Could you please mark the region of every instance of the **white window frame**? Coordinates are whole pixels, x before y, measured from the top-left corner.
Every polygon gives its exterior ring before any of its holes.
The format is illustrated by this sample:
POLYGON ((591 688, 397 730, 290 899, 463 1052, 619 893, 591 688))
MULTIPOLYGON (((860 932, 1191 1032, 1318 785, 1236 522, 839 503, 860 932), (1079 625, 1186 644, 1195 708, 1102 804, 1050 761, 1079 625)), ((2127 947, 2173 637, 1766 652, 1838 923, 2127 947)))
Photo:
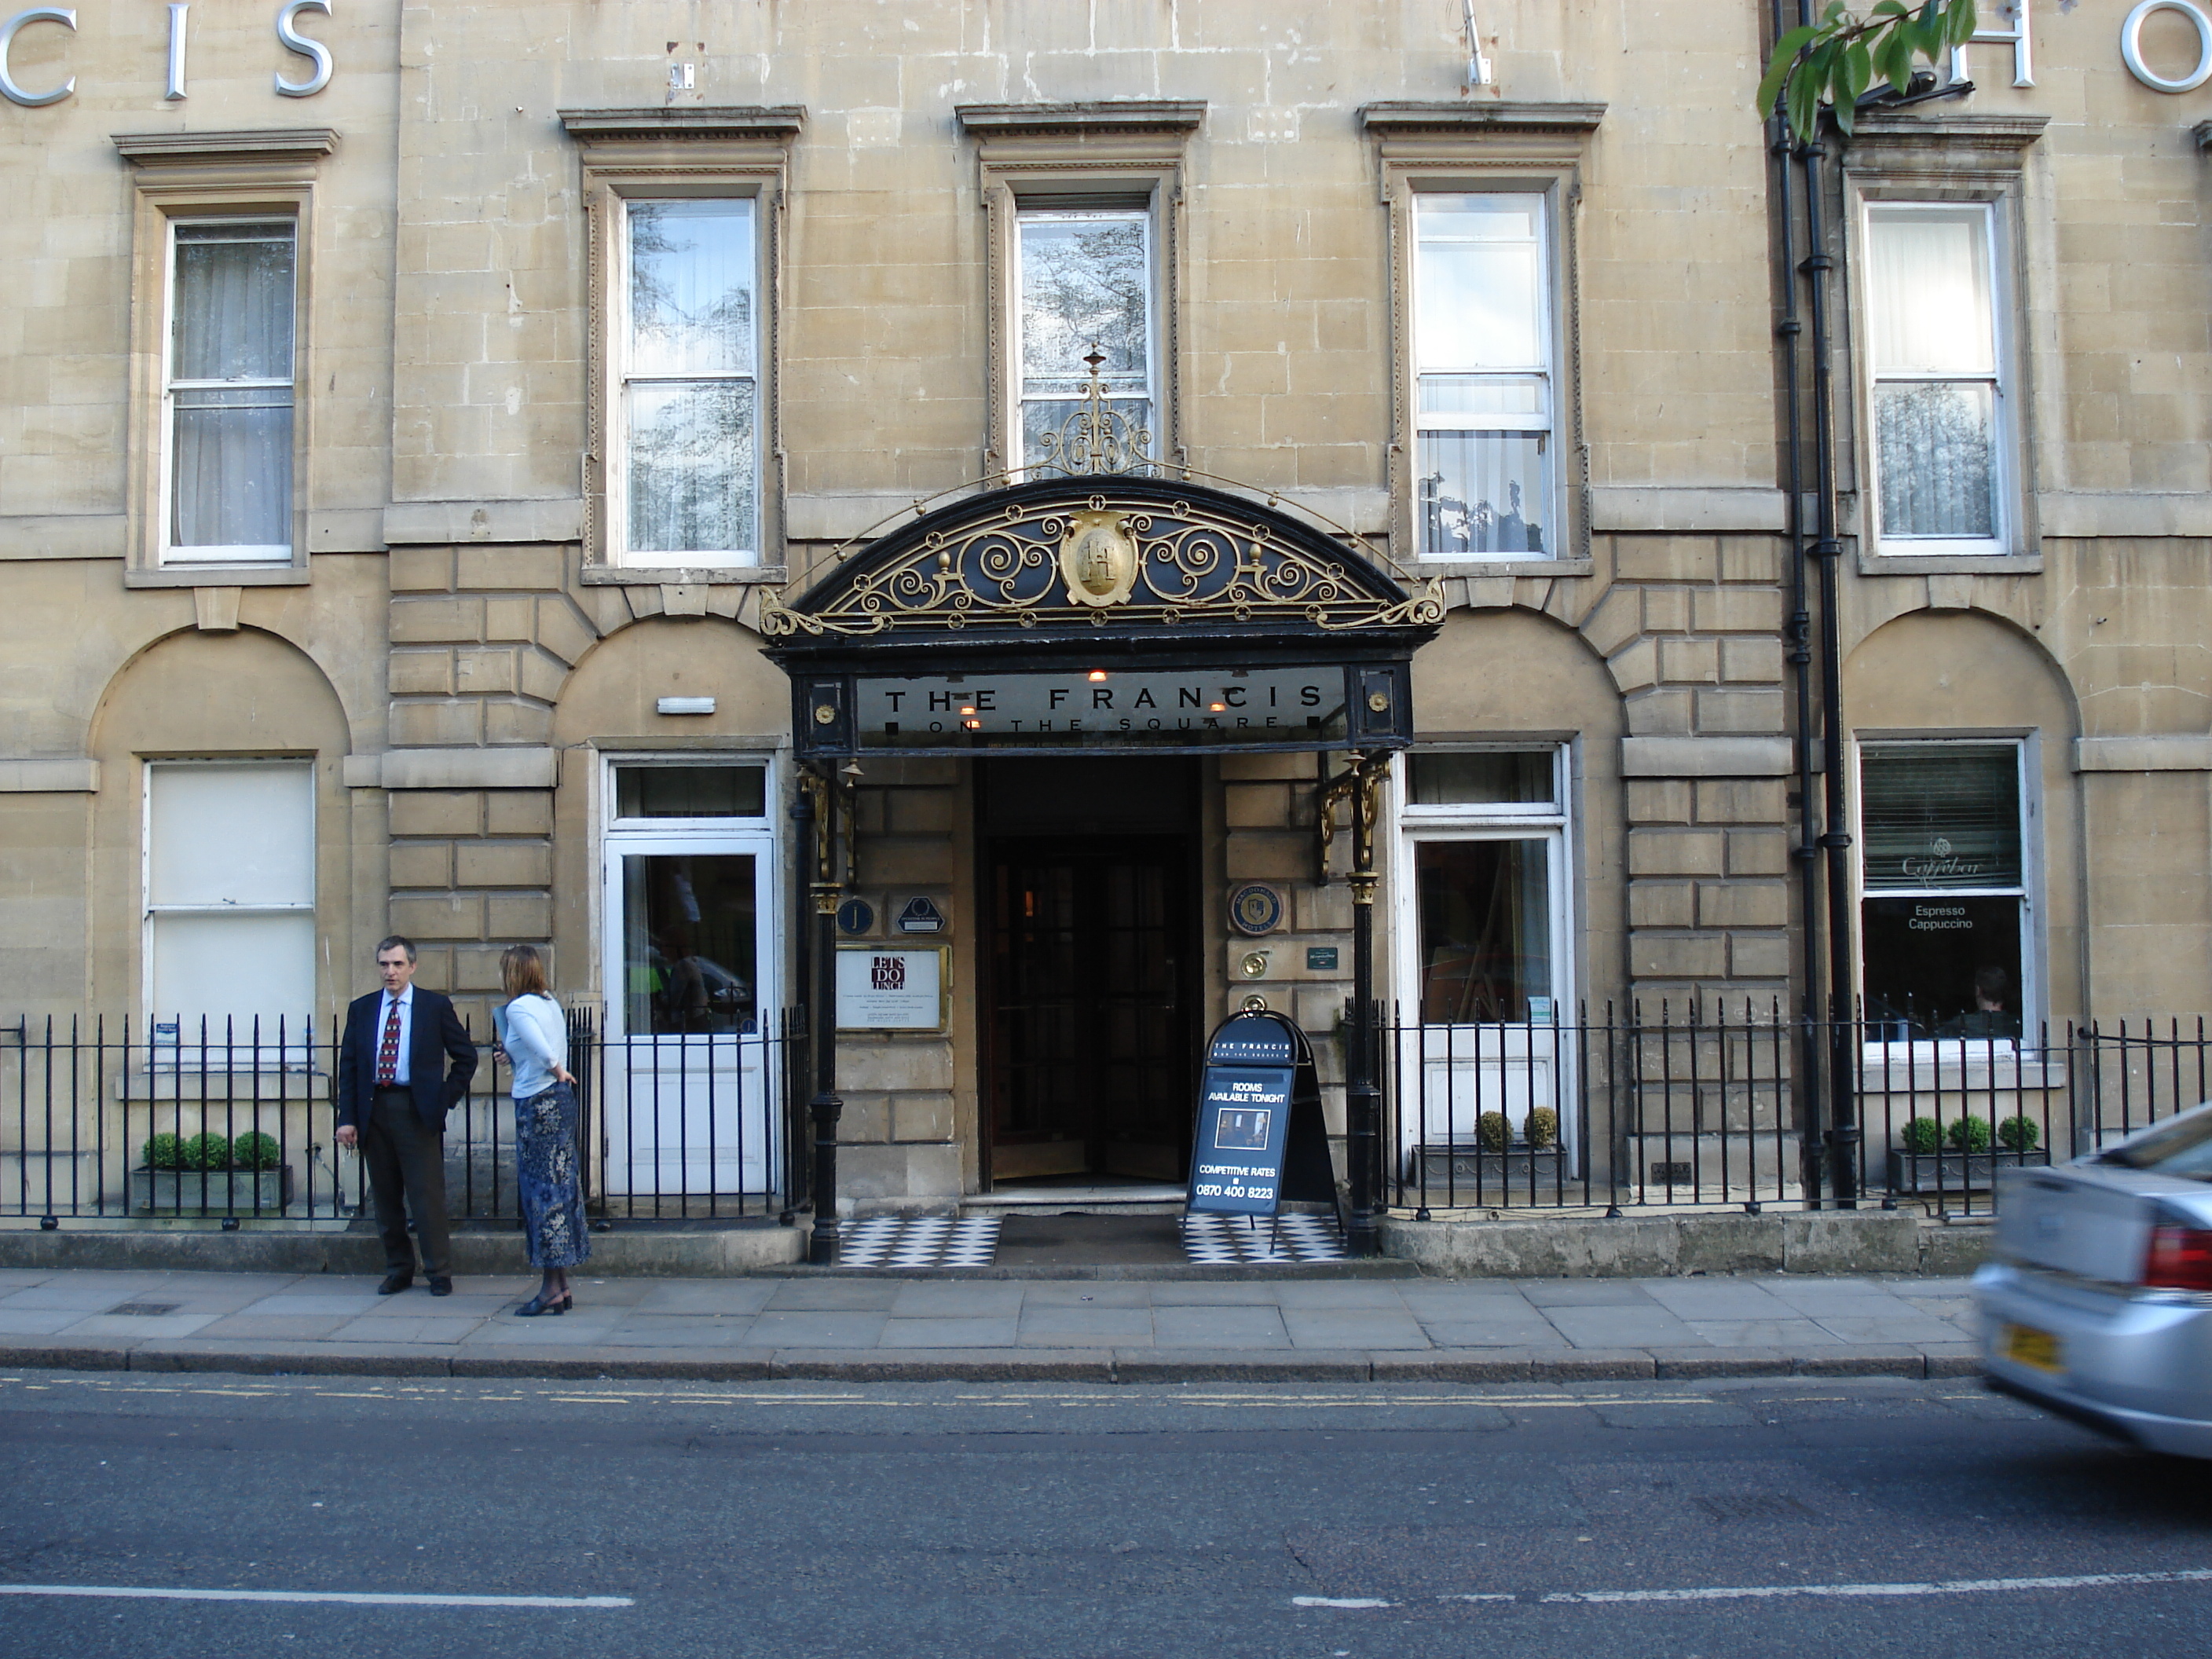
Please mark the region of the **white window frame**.
POLYGON ((1009 340, 1012 358, 1008 408, 1011 424, 1003 439, 1012 471, 1018 478, 1042 464, 1024 451, 1025 410, 1030 403, 1068 402, 1068 393, 1032 398, 1025 391, 1023 228, 1026 223, 1123 221, 1136 220, 1142 227, 1146 291, 1145 385, 1141 392, 1107 391, 1104 398, 1109 408, 1139 401, 1149 406, 1149 453, 1156 462, 1162 455, 1168 415, 1161 387, 1161 305, 1164 289, 1160 258, 1160 234, 1155 195, 1148 191, 1145 200, 1123 206, 1074 205, 1056 202, 1051 196, 1016 196, 1011 230, 1012 243, 1009 261, 1009 340))
POLYGON ((1573 957, 1572 813, 1570 793, 1573 773, 1570 744, 1557 742, 1500 741, 1441 744, 1410 750, 1393 773, 1393 802, 1400 855, 1395 906, 1402 1005, 1410 1021, 1419 1024, 1420 978, 1418 890, 1414 849, 1420 842, 1544 839, 1547 844, 1547 868, 1550 893, 1553 1002, 1559 1024, 1571 1024, 1575 1017, 1570 989, 1577 982, 1573 957), (1549 804, 1415 805, 1412 800, 1411 768, 1415 755, 1545 753, 1552 758, 1553 799, 1549 804))
POLYGON ((766 521, 765 429, 769 422, 766 355, 769 337, 763 314, 769 295, 767 230, 762 195, 757 190, 736 187, 711 193, 645 188, 613 191, 614 246, 609 264, 605 428, 608 435, 604 466, 611 563, 629 568, 754 570, 763 566, 766 521), (675 374, 632 375, 629 360, 631 330, 631 214, 634 205, 667 201, 742 202, 747 205, 753 246, 752 368, 750 371, 710 371, 675 374), (633 385, 690 384, 703 380, 743 381, 753 387, 752 454, 753 504, 751 549, 674 551, 637 550, 633 544, 630 522, 629 393, 633 385))
MULTIPOLYGON (((2038 778, 2039 746, 2035 734, 2014 732, 1988 733, 1950 732, 1939 736, 1856 734, 1851 752, 1852 918, 1856 944, 1854 994, 1857 1007, 1866 1007, 1864 905, 1867 898, 2017 898, 2020 902, 2019 1048, 2033 1048, 2042 1024, 2045 977, 2042 963, 2041 907, 2037 901, 2042 878, 2038 778), (1936 889, 1922 893, 1911 889, 1868 890, 1864 872, 1863 775, 1867 750, 2012 747, 2015 754, 2021 865, 2020 886, 1936 889)), ((1910 1039, 1889 1036, 1869 1023, 1866 1032, 1868 1049, 1899 1053, 1909 1047, 1933 1055, 1954 1058, 1971 1048, 2014 1048, 2013 1039, 1952 1037, 1910 1039)))
MULTIPOLYGON (((283 1048, 266 1030, 258 1052, 253 1047, 252 1028, 244 1032, 242 1048, 234 1051, 216 1043, 211 1029, 204 1055, 198 1042, 179 1030, 172 1043, 162 1041, 161 1024, 179 1012, 155 1005, 155 932, 163 916, 216 915, 240 916, 317 915, 319 912, 319 809, 313 757, 208 756, 193 758, 143 761, 140 772, 140 1005, 143 1008, 152 1062, 161 1068, 251 1062, 246 1055, 302 1070, 314 1064, 314 1042, 310 1024, 285 1031, 283 1048), (303 772, 307 779, 309 896, 304 901, 246 905, 156 902, 154 897, 154 779, 157 773, 210 767, 283 769, 303 772)), ((313 981, 301 988, 309 1023, 318 1005, 318 988, 313 981)))
POLYGON ((756 751, 609 752, 604 756, 604 836, 725 835, 736 829, 775 832, 780 820, 776 811, 778 770, 775 756, 756 751), (760 768, 763 774, 763 811, 757 816, 711 816, 695 817, 619 817, 619 769, 639 766, 659 769, 690 769, 760 768))
POLYGON ((1866 194, 1859 202, 1860 244, 1870 271, 1876 219, 1921 214, 1954 216, 1972 212, 1980 218, 1990 297, 1992 369, 1986 374, 1884 373, 1874 360, 1876 300, 1869 277, 1861 283, 1865 328, 1862 398, 1865 487, 1863 516, 1871 531, 1879 557, 1986 559, 2010 555, 2020 543, 2018 401, 2013 285, 2008 281, 2002 251, 2006 226, 2001 202, 1866 194), (1883 520, 1881 451, 1876 402, 1882 385, 1935 382, 1989 386, 1992 400, 1991 454, 1992 537, 1982 538, 1892 534, 1883 520))
POLYGON ((1525 740, 1424 744, 1392 771, 1391 809, 1395 823, 1392 905, 1398 997, 1399 1051, 1394 1066, 1402 1091, 1395 1157, 1401 1160, 1422 1156, 1416 1148, 1478 1145, 1477 1113, 1510 1109, 1518 1083, 1529 1107, 1558 1104, 1559 1146, 1570 1169, 1580 1168, 1584 1154, 1577 1111, 1576 1041, 1565 1030, 1579 1018, 1571 996, 1578 973, 1573 949, 1576 893, 1572 875, 1574 757, 1572 743, 1525 740), (1523 1021, 1425 1024, 1421 1017, 1421 951, 1417 849, 1424 843, 1534 840, 1544 843, 1548 890, 1551 969, 1550 1013, 1523 1021), (1500 752, 1544 753, 1552 760, 1553 799, 1549 803, 1416 805, 1412 800, 1411 765, 1415 756, 1500 752), (1441 1051, 1431 1034, 1444 1035, 1441 1051))
POLYGON ((1411 434, 1411 546, 1416 559, 1431 563, 1553 562, 1566 556, 1566 459, 1564 449, 1562 364, 1565 356, 1560 321, 1560 272, 1555 191, 1527 181, 1425 180, 1409 192, 1410 315, 1407 334, 1407 429, 1411 434), (1419 454, 1421 435, 1429 431, 1531 431, 1531 423, 1502 416, 1425 416, 1421 410, 1421 380, 1429 374, 1532 377, 1543 385, 1546 483, 1540 524, 1546 538, 1545 549, 1531 551, 1430 550, 1422 547, 1425 533, 1419 454), (1474 368, 1423 362, 1420 355, 1421 319, 1426 301, 1421 286, 1424 203, 1477 196, 1522 198, 1537 204, 1539 334, 1547 351, 1543 363, 1525 367, 1485 366, 1474 368))
POLYGON ((156 546, 157 562, 166 568, 214 565, 285 566, 294 562, 300 480, 303 392, 301 377, 305 240, 301 216, 295 210, 186 213, 163 216, 156 546), (293 248, 293 325, 291 331, 291 375, 246 380, 179 380, 175 375, 178 231, 180 228, 228 224, 279 224, 290 226, 293 248), (173 542, 175 523, 175 395, 180 390, 278 387, 289 392, 291 423, 285 520, 293 535, 280 544, 180 546, 173 542))

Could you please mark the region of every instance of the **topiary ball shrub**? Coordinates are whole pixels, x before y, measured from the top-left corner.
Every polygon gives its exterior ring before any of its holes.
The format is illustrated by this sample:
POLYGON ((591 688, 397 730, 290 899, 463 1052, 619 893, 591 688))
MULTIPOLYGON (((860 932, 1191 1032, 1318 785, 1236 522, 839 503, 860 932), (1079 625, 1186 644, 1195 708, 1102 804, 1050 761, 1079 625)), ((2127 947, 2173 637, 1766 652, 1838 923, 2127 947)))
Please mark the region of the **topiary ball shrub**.
POLYGON ((1524 1121, 1523 1133, 1528 1144, 1532 1147, 1539 1150, 1551 1147, 1557 1143, 1559 1136, 1559 1121, 1557 1114, 1552 1108, 1536 1107, 1529 1111, 1524 1121))
POLYGON ((1482 1147, 1492 1152, 1504 1153, 1510 1145, 1511 1133, 1509 1121, 1502 1112, 1491 1111, 1480 1114, 1477 1122, 1477 1138, 1482 1147))
POLYGON ((182 1167, 191 1170, 224 1170, 231 1167, 232 1146, 228 1138, 219 1133, 208 1133, 193 1137, 184 1143, 182 1167))
POLYGON ((1939 1150, 1942 1140, 1942 1130, 1936 1121, 1929 1118, 1917 1116, 1906 1121, 1900 1132, 1901 1145, 1907 1152, 1919 1155, 1932 1155, 1939 1150))
POLYGON ((2008 1151, 2015 1153, 2025 1153, 2033 1151, 2039 1143, 2039 1127, 2033 1120, 2025 1115, 2017 1115, 1999 1121, 1996 1131, 1997 1141, 2008 1151))
POLYGON ((176 1170, 184 1167, 184 1142, 176 1133, 161 1133, 151 1136, 144 1144, 142 1153, 145 1167, 153 1170, 176 1170))
POLYGON ((278 1165, 280 1149, 275 1138, 264 1133, 253 1132, 239 1136, 232 1145, 231 1156, 234 1167, 248 1170, 264 1171, 274 1170, 278 1165))
POLYGON ((1947 1137, 1954 1148, 1970 1153, 1986 1152, 1991 1145, 1991 1126, 1988 1119, 1971 1115, 1959 1119, 1949 1127, 1947 1137))

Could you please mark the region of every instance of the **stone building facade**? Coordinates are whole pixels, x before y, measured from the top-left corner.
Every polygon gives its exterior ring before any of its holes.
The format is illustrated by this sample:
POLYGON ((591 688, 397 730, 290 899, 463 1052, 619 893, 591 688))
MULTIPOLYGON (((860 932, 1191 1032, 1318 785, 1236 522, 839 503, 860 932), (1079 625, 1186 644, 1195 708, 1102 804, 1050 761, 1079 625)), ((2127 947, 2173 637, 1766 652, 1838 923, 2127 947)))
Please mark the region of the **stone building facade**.
MULTIPOLYGON (((1782 301, 1774 158, 1747 104, 1771 29, 1765 8, 1485 1, 1477 85, 1461 6, 1437 0, 1291 11, 1234 0, 1009 0, 902 7, 738 0, 658 14, 589 3, 289 5, 262 15, 24 14, 8 33, 0 161, 15 191, 0 388, 0 1005, 43 1016, 331 1018, 395 930, 481 1024, 507 943, 549 947, 561 990, 632 1036, 758 1024, 800 999, 811 853, 795 832, 792 682, 767 655, 772 617, 908 520, 968 510, 1039 460, 1038 434, 1074 407, 1078 347, 1170 474, 1327 532, 1444 611, 1412 665, 1413 747, 1381 800, 1380 993, 1442 1025, 1517 1027, 1604 1004, 1789 1003, 1800 988, 1782 301)), ((1972 1029, 1978 973, 2010 1024, 2212 1008, 2212 686, 2203 163, 2186 10, 2149 19, 2131 73, 2107 15, 2031 6, 2020 33, 1969 49, 1970 93, 1869 113, 1830 161, 1844 702, 1860 846, 1861 995, 1914 1037, 1972 1029)), ((1321 842, 1329 762, 1292 750, 1064 760, 981 749, 864 760, 851 787, 850 944, 939 951, 936 1020, 849 1032, 839 1044, 849 1204, 936 1208, 1023 1178, 1182 1178, 1180 1127, 1060 1126, 1006 1097, 1040 1026, 1010 989, 1015 894, 1129 888, 1172 986, 1145 1053, 1180 1090, 1202 1029, 1255 994, 1328 1035, 1352 981, 1346 841, 1321 842)), ((1146 1000, 1102 963, 1111 919, 1085 910, 1071 998, 1146 1000)), ((1112 1061, 1094 1034, 1054 1050, 1034 1093, 1112 1061)))

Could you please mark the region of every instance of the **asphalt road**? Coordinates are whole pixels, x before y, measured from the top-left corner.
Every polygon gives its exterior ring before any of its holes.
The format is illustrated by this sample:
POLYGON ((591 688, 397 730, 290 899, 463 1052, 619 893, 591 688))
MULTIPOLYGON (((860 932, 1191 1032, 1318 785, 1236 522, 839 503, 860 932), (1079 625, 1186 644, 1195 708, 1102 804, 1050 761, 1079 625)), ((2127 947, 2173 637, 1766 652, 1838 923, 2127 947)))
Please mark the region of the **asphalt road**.
POLYGON ((2212 1468, 2142 1457, 1958 1382, 1827 1381, 1403 1389, 1324 1384, 1121 1386, 439 1382, 20 1372, 0 1379, 0 1656, 860 1656, 1097 1659, 1139 1656, 1686 1656, 2120 1654, 2152 1659, 2212 1651, 2212 1468), (178 1599, 51 1594, 54 1587, 356 1595, 603 1598, 609 1605, 178 1599), (2184 1575, 2147 1582, 2078 1583, 2101 1574, 2184 1575))

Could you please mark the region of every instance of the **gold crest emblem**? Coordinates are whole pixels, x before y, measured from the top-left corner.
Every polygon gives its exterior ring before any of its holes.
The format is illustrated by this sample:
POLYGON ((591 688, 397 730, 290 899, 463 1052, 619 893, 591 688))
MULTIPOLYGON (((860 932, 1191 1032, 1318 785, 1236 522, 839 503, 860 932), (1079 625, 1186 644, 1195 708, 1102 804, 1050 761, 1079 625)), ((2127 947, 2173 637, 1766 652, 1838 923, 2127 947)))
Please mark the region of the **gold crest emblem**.
POLYGON ((1128 599, 1139 571, 1139 550, 1125 517, 1114 512, 1093 510, 1073 514, 1062 542, 1059 561, 1070 599, 1078 604, 1100 609, 1116 605, 1128 599))

